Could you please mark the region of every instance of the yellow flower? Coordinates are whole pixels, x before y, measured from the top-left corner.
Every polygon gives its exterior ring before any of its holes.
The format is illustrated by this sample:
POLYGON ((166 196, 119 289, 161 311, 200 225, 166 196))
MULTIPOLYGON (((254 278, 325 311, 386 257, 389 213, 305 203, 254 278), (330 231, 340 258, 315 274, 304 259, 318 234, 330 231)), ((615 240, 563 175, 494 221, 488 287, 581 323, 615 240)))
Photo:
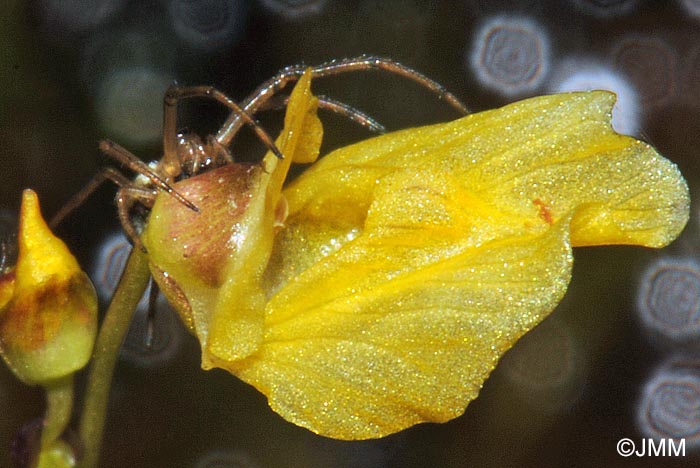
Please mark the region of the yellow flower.
POLYGON ((308 74, 293 90, 279 146, 287 158, 278 166, 272 154, 265 156, 266 171, 253 166, 235 165, 226 177, 212 177, 198 186, 197 176, 175 186, 200 207, 200 213, 190 212, 166 196, 159 196, 144 234, 154 276, 201 342, 203 367, 224 367, 265 394, 272 408, 290 421, 323 435, 347 440, 380 437, 425 421, 442 422, 459 416, 477 393, 503 353, 552 311, 565 293, 571 274, 573 246, 629 243, 660 248, 675 238, 686 224, 689 210, 688 188, 677 167, 645 143, 612 132, 610 120, 614 94, 600 91, 538 97, 447 123, 392 133, 339 149, 319 160, 279 194, 289 162, 311 162, 319 150, 321 130, 308 74))
POLYGON ((97 301, 95 291, 86 274, 82 272, 76 260, 61 240, 54 236, 41 216, 38 199, 34 191, 26 190, 23 194, 18 241, 19 253, 16 267, 0 279, 0 353, 8 365, 20 379, 30 384, 45 383, 69 375, 83 367, 90 358, 95 337, 97 320, 97 301))

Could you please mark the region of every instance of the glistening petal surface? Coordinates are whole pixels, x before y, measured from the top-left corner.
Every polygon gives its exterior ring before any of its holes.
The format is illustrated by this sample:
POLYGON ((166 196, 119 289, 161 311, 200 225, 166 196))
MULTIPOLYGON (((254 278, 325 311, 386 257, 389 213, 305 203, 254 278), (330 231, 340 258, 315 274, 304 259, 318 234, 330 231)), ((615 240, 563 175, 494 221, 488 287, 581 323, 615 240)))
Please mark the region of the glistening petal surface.
POLYGON ((259 349, 244 359, 227 363, 223 366, 263 391, 280 415, 319 434, 348 440, 384 436, 423 421, 443 421, 459 416, 478 391, 499 358, 517 339, 552 311, 565 292, 571 273, 571 245, 632 244, 660 247, 677 236, 688 220, 689 191, 677 167, 656 153, 649 145, 611 131, 610 118, 614 96, 606 91, 543 96, 443 124, 392 133, 337 150, 317 162, 283 192, 290 204, 286 228, 277 234, 263 285, 269 298, 265 308, 264 333, 259 349))

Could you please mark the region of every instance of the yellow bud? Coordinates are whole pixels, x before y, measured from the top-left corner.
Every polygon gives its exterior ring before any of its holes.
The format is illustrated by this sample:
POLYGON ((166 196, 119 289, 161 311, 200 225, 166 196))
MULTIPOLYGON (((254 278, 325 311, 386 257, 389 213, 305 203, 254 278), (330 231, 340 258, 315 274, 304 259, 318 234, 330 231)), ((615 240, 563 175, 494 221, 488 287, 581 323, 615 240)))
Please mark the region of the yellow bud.
POLYGON ((40 452, 38 461, 37 468, 71 468, 76 466, 76 460, 72 449, 65 441, 58 440, 40 452))
POLYGON ((5 361, 20 379, 30 384, 45 383, 70 374, 82 368, 90 358, 96 334, 97 318, 97 298, 92 284, 64 243, 51 232, 41 215, 37 196, 32 190, 25 190, 22 201, 18 241, 19 254, 16 267, 0 279, 0 353, 5 361))
POLYGON ((283 161, 268 152, 261 164, 230 164, 175 183, 173 187, 200 208, 198 212, 193 212, 166 193, 157 197, 142 237, 143 244, 148 249, 150 269, 156 282, 192 332, 197 336, 202 347, 202 364, 204 368, 219 367, 228 362, 243 359, 256 352, 263 339, 265 295, 263 274, 272 250, 275 234, 283 226, 287 213, 287 202, 281 191, 291 163, 311 163, 318 157, 322 136, 322 125, 316 114, 318 101, 310 91, 311 72, 307 72, 299 81, 290 97, 285 120, 285 128, 276 143, 284 155, 283 161))

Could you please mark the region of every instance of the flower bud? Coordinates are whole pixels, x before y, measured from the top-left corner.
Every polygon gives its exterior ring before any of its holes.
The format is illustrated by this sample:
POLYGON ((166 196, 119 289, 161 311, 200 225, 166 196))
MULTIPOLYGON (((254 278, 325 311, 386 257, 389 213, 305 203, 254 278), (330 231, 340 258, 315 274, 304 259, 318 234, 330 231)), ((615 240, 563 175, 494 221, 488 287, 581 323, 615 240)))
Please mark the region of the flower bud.
POLYGON ((285 157, 281 161, 271 153, 267 154, 261 164, 235 163, 176 182, 174 188, 199 208, 198 213, 190 210, 167 194, 160 194, 156 199, 141 239, 149 254, 150 269, 156 282, 189 328, 198 338, 202 347, 202 364, 204 368, 224 367, 231 362, 241 360, 256 352, 263 338, 266 296, 263 276, 272 251, 275 234, 284 223, 287 213, 287 202, 281 191, 291 163, 312 163, 318 156, 322 135, 322 125, 316 114, 318 101, 310 92, 311 73, 307 72, 299 81, 290 98, 285 119, 285 128, 276 143, 285 157))
POLYGON ((76 460, 72 449, 65 441, 57 440, 50 446, 40 452, 37 468, 72 468, 76 466, 76 460))
POLYGON ((261 230, 261 225, 264 221, 264 186, 260 186, 264 174, 260 165, 242 164, 230 164, 179 182, 175 186, 178 191, 198 206, 199 212, 191 211, 169 196, 158 196, 142 239, 149 253, 151 270, 162 291, 190 329, 202 341, 204 363, 208 363, 207 344, 211 344, 212 324, 215 319, 217 304, 224 300, 225 291, 233 287, 239 290, 234 301, 230 298, 229 309, 237 312, 227 327, 236 338, 236 345, 228 348, 230 352, 246 355, 255 349, 262 338, 264 296, 256 281, 247 281, 247 275, 260 275, 261 269, 256 265, 267 261, 258 257, 269 254, 272 233, 261 230), (229 284, 233 278, 240 280, 236 284, 229 284))
POLYGON ((22 202, 18 241, 18 257, 16 267, 0 278, 0 354, 8 365, 20 379, 29 384, 45 384, 55 379, 69 375, 83 367, 90 358, 96 335, 97 319, 97 297, 92 284, 64 243, 52 233, 41 216, 37 195, 32 190, 24 190, 22 202))

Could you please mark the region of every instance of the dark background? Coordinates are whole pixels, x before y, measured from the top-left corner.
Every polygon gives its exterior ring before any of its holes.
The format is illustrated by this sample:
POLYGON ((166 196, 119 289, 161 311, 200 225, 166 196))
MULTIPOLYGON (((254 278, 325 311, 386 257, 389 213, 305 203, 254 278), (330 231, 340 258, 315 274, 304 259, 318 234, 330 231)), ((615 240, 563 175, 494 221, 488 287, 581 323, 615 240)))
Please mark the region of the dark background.
MULTIPOLYGON (((7 236, 24 187, 38 191, 45 215, 50 216, 106 162, 96 148, 100 138, 113 138, 146 160, 159 159, 162 94, 169 84, 212 84, 238 101, 282 66, 369 54, 392 57, 443 83, 477 112, 524 97, 550 92, 571 77, 619 92, 623 105, 619 129, 649 141, 681 167, 694 192, 700 173, 700 3, 696 0, 659 1, 625 0, 495 1, 231 1, 44 0, 31 2, 5 0, 0 26, 0 235, 7 236)), ((308 467, 697 466, 700 458, 700 359, 696 347, 700 317, 700 280, 697 215, 693 204, 689 226, 679 240, 661 252, 628 247, 577 249, 573 281, 565 300, 545 322, 510 351, 463 416, 444 425, 422 425, 378 441, 342 442, 319 437, 288 423, 269 410, 263 395, 224 372, 199 370, 199 347, 165 311, 159 318, 157 353, 140 350, 138 321, 116 375, 102 459, 104 467, 308 467), (618 439, 669 436, 644 426, 646 418, 657 419, 656 430, 682 430, 687 449, 685 458, 621 457, 615 452, 618 439), (640 321, 640 295, 650 294, 654 267, 680 275, 659 293, 671 314, 685 314, 685 336, 640 321)), ((382 73, 358 73, 316 81, 313 89, 359 107, 393 130, 455 118, 454 110, 411 82, 382 73)), ((58 230, 93 275, 111 274, 120 252, 114 245, 104 258, 105 241, 118 227, 113 203, 114 187, 106 184, 58 230)), ((2 365, 0 375, 0 466, 9 466, 6 449, 17 428, 42 413, 42 392, 20 385, 2 365)), ((227 114, 218 105, 197 101, 182 107, 179 124, 204 134, 214 131, 227 114)), ((368 132, 336 116, 324 115, 324 151, 368 136, 368 132)), ((260 156, 265 149, 244 130, 233 149, 244 157, 260 156)), ((273 135, 280 126, 281 111, 259 116, 273 135)))

